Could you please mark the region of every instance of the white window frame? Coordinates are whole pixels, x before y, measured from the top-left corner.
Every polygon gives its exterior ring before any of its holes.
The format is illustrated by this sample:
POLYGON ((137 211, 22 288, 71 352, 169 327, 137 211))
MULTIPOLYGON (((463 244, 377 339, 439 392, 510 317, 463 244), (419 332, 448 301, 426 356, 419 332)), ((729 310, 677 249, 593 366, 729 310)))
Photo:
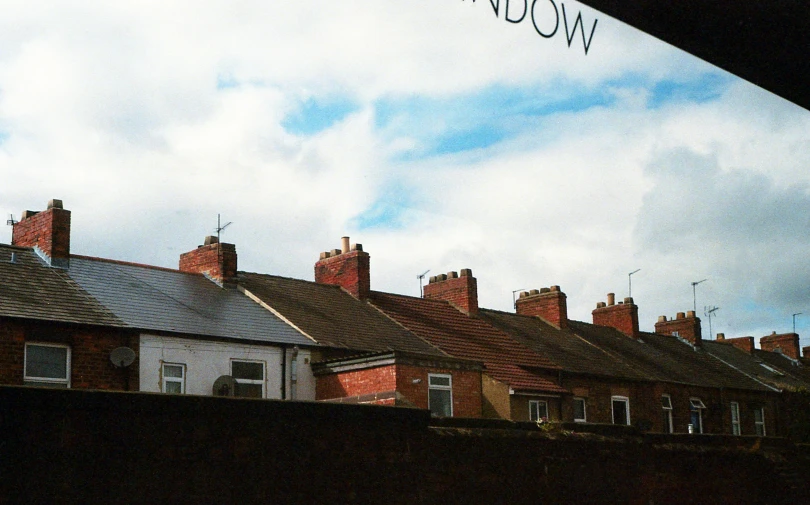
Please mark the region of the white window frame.
POLYGON ((630 401, 628 397, 624 396, 611 396, 611 422, 615 425, 615 415, 614 402, 623 402, 625 407, 626 425, 631 426, 630 409, 630 401))
POLYGON ((58 386, 63 385, 67 388, 71 387, 71 346, 64 344, 47 343, 35 342, 26 342, 24 353, 24 384, 45 386, 50 385, 58 386), (55 378, 31 376, 28 375, 28 361, 29 347, 33 346, 38 347, 53 347, 66 349, 66 378, 55 378))
POLYGON ((180 383, 180 390, 179 394, 186 394, 186 364, 164 362, 161 367, 161 390, 163 393, 167 393, 166 383, 180 383), (181 371, 181 377, 170 377, 166 375, 166 367, 179 367, 181 371))
POLYGON ((754 409, 754 422, 756 435, 762 437, 766 436, 765 416, 765 412, 764 407, 759 407, 754 409), (758 414, 761 420, 757 420, 758 414))
POLYGON ((260 398, 266 398, 266 390, 267 368, 266 362, 261 360, 237 359, 232 359, 230 364, 231 368, 231 375, 237 384, 256 384, 261 385, 262 390, 260 398), (247 363, 260 364, 262 367, 262 379, 244 379, 235 377, 233 371, 233 363, 247 363))
POLYGON ((731 418, 732 434, 737 436, 741 435, 740 411, 738 402, 730 402, 731 418))
POLYGON ((673 408, 670 394, 663 394, 662 397, 662 408, 664 419, 665 426, 664 427, 665 433, 670 434, 674 433, 673 418, 673 408))
POLYGON ((574 404, 581 401, 582 407, 583 418, 576 418, 576 409, 574 409, 574 422, 584 423, 587 422, 587 403, 585 398, 581 397, 574 397, 573 400, 574 404))
POLYGON ((548 421, 549 417, 548 410, 548 402, 544 400, 529 400, 529 421, 537 421, 541 419, 548 421), (545 415, 540 415, 541 405, 543 410, 545 410, 545 415))
POLYGON ((700 434, 704 433, 703 420, 703 412, 706 408, 701 399, 696 397, 694 397, 689 399, 690 407, 690 422, 692 419, 692 412, 697 412, 697 419, 698 423, 696 427, 693 423, 689 423, 693 425, 693 433, 700 434))
POLYGON ((428 374, 428 407, 430 408, 430 401, 431 391, 449 391, 449 410, 450 412, 449 417, 453 417, 453 403, 452 380, 452 375, 448 374, 428 374), (443 384, 434 384, 432 378, 441 379, 447 379, 448 383, 447 385, 443 384))

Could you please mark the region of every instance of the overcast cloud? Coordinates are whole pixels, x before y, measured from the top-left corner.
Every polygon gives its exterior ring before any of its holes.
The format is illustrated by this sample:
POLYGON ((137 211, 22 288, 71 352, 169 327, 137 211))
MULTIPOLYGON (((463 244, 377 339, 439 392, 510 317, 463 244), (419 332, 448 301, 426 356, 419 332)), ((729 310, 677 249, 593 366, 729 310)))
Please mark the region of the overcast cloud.
MULTIPOLYGON (((792 313, 801 312, 796 329, 810 337, 810 251, 807 234, 810 211, 810 113, 576 2, 563 2, 569 25, 580 11, 587 35, 598 18, 586 56, 580 31, 568 46, 563 18, 554 37, 538 36, 529 11, 519 24, 504 20, 521 18, 521 1, 495 15, 491 2, 461 0, 230 2, 76 0, 70 3, 5 1, 0 33, 0 207, 6 214, 43 208, 49 198, 61 198, 73 213, 72 250, 76 253, 175 267, 179 256, 215 231, 217 212, 231 225, 222 238, 237 245, 240 269, 310 279, 319 252, 337 247, 347 233, 372 255, 372 288, 418 295, 417 274, 472 268, 478 280, 481 305, 510 311, 513 291, 559 284, 568 295, 570 316, 590 322, 590 312, 610 291, 626 297, 628 272, 641 268, 633 277, 633 295, 640 308, 642 329, 651 330, 658 315, 692 309, 691 281, 709 279, 698 287, 697 307, 719 306, 711 327, 732 337, 790 331, 792 313)), ((534 15, 539 30, 550 34, 556 20, 551 2, 539 3, 534 15)), ((10 228, 4 228, 0 242, 10 242, 10 228)))

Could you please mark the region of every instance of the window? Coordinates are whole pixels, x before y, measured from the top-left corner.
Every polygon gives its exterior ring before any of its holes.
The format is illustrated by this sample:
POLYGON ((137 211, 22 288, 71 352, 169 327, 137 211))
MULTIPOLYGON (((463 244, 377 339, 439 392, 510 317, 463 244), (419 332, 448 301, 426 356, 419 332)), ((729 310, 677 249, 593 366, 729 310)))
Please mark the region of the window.
POLYGON ((574 422, 586 422, 586 402, 584 398, 579 398, 575 397, 573 400, 573 404, 574 422))
POLYGON ((432 416, 439 417, 452 417, 453 413, 452 406, 452 379, 451 375, 437 374, 429 374, 428 381, 429 385, 428 398, 429 408, 432 416))
POLYGON ((692 430, 691 433, 696 433, 700 434, 703 433, 702 417, 703 417, 702 411, 707 408, 699 398, 690 398, 690 417, 692 430))
POLYGON ((612 418, 613 424, 629 425, 630 423, 629 398, 615 395, 611 398, 612 404, 612 418))
POLYGON ((29 385, 59 387, 70 387, 70 349, 67 345, 51 344, 25 344, 24 384, 29 385))
POLYGON ((265 366, 264 362, 238 361, 235 360, 231 362, 231 374, 236 381, 235 396, 254 398, 265 398, 264 387, 265 381, 264 370, 265 366))
POLYGON ((740 419, 739 412, 739 402, 730 402, 731 411, 731 415, 732 435, 741 435, 740 419))
POLYGON ((754 413, 755 429, 757 436, 766 436, 765 423, 765 419, 764 408, 754 408, 754 413))
POLYGON ((548 407, 546 401, 530 400, 529 403, 529 415, 530 421, 537 421, 541 419, 548 420, 548 407))
POLYGON ((174 364, 164 363, 162 367, 162 390, 164 393, 183 394, 185 393, 185 365, 181 364, 174 364))
POLYGON ((663 423, 663 432, 669 434, 673 433, 673 409, 670 395, 662 395, 663 423))

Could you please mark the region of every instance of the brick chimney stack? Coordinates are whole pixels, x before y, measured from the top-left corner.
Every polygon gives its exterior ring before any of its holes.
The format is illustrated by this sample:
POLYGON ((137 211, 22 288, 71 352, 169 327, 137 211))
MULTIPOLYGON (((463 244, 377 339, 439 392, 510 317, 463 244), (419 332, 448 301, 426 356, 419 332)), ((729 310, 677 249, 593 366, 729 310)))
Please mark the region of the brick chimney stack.
POLYGON ((206 236, 204 244, 189 252, 181 254, 179 262, 179 270, 184 272, 201 273, 218 284, 223 285, 230 283, 235 279, 237 271, 237 255, 235 245, 227 243, 219 243, 217 236, 206 236))
POLYGON ((543 288, 539 290, 534 289, 527 292, 521 292, 516 303, 516 310, 517 314, 539 317, 560 329, 564 329, 568 327, 567 305, 567 296, 560 289, 559 285, 555 285, 548 288, 543 288))
POLYGON ((687 340, 698 347, 702 342, 702 338, 701 319, 695 316, 695 311, 687 311, 686 313, 682 312, 678 312, 675 319, 667 320, 667 316, 659 316, 658 321, 655 325, 655 332, 661 334, 678 336, 687 340))
POLYGON ((24 247, 32 247, 53 266, 68 267, 70 255, 70 230, 71 212, 64 209, 62 201, 57 199, 51 199, 48 204, 47 210, 39 212, 27 210, 23 212, 21 220, 13 225, 12 238, 12 245, 24 247))
POLYGON ((749 354, 752 354, 755 347, 754 338, 751 336, 732 338, 725 338, 725 335, 722 333, 718 333, 716 340, 721 343, 730 344, 739 349, 749 354))
POLYGON ((320 253, 320 260, 314 265, 315 281, 321 284, 338 285, 360 300, 367 298, 370 292, 370 255, 363 251, 362 244, 349 244, 349 237, 342 237, 342 248, 320 253))
POLYGON ((623 302, 615 303, 615 294, 610 292, 607 296, 607 304, 604 302, 598 302, 596 309, 592 311, 593 324, 612 327, 620 331, 631 338, 637 339, 639 335, 638 306, 634 304, 633 297, 626 297, 623 302))
POLYGON ((471 269, 462 269, 459 273, 452 271, 445 274, 429 277, 429 283, 423 288, 423 296, 427 299, 436 299, 448 301, 461 310, 468 314, 475 314, 478 310, 477 281, 473 275, 471 269))
POLYGON ((781 351, 784 355, 797 360, 801 357, 800 352, 799 339, 799 335, 795 333, 777 334, 774 331, 771 335, 760 338, 760 348, 765 351, 772 351, 770 352, 781 351))

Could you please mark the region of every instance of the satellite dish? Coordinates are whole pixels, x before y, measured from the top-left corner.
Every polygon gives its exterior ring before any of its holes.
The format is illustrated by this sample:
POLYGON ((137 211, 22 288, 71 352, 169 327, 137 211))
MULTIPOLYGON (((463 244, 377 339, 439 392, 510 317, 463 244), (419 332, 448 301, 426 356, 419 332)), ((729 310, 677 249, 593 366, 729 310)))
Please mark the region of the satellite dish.
POLYGON ((216 379, 213 385, 213 394, 216 396, 234 396, 236 385, 235 379, 231 376, 227 375, 223 375, 216 379))
POLYGON ((132 364, 136 357, 136 353, 131 349, 127 347, 120 347, 113 350, 110 355, 110 359, 114 366, 120 368, 127 367, 132 364))

